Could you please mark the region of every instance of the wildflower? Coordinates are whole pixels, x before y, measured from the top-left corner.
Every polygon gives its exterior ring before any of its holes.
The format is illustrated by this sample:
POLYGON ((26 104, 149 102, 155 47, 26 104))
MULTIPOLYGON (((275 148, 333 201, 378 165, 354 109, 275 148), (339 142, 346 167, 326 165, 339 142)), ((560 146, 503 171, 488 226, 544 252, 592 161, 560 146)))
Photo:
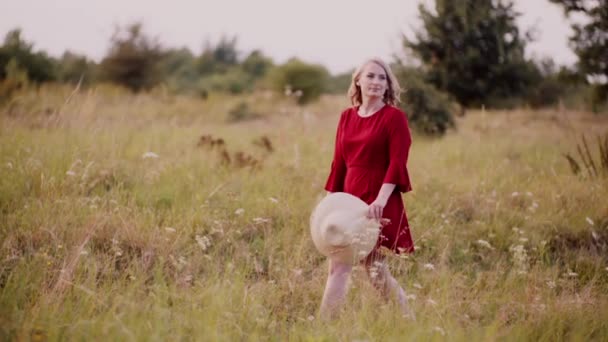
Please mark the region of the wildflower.
POLYGON ((83 249, 80 253, 80 255, 84 255, 85 256, 89 254, 88 251, 84 250, 83 249))
POLYGON ((159 158, 159 155, 153 152, 146 152, 142 155, 142 159, 155 159, 159 158))
POLYGON ((510 246, 510 250, 512 254, 512 258, 513 262, 518 274, 523 274, 527 273, 528 267, 528 256, 525 247, 522 245, 518 245, 516 246, 510 246))
POLYGON ((69 170, 66 172, 66 175, 70 176, 74 176, 77 174, 73 171, 69 170))
POLYGON ((586 220, 592 227, 594 224, 594 222, 591 218, 587 217, 586 216, 586 220))
POLYGON ((434 265, 430 263, 427 263, 423 265, 423 268, 427 270, 434 270, 435 268, 435 266, 434 265))
POLYGON ((211 240, 206 236, 202 236, 196 235, 195 238, 196 241, 203 251, 205 251, 209 248, 211 244, 211 240))
POLYGON ((266 218, 257 217, 252 219, 252 221, 256 224, 268 223, 272 221, 268 218, 266 218))
POLYGON ((164 228, 166 232, 171 233, 177 232, 176 231, 176 229, 172 227, 166 227, 164 228))
POLYGON ((570 270, 566 273, 565 274, 566 276, 571 278, 575 278, 578 277, 578 273, 574 272, 570 270))
POLYGON ((309 315, 307 318, 308 321, 312 321, 316 318, 312 315, 309 315))
POLYGON ((241 215, 246 211, 243 208, 239 208, 235 210, 235 215, 241 215))
POLYGON ((478 241, 477 239, 477 244, 479 244, 479 245, 492 250, 494 249, 489 242, 485 240, 479 239, 478 241))
POLYGON ((437 332, 443 336, 445 336, 445 330, 438 326, 434 326, 432 330, 437 332))

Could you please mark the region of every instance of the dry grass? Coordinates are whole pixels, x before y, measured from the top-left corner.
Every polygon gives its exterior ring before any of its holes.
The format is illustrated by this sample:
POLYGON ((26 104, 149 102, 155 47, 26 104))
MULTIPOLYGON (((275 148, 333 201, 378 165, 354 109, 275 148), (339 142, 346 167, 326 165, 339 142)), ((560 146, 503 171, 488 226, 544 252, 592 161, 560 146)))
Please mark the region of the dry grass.
POLYGON ((573 176, 562 153, 572 152, 581 133, 603 134, 608 128, 608 119, 585 113, 550 111, 471 112, 458 122, 459 129, 438 140, 415 136, 410 163, 414 189, 405 199, 418 251, 409 257, 389 256, 392 271, 406 289, 419 321, 401 322, 392 303, 383 303, 358 270, 354 275, 346 310, 340 319, 329 324, 318 321, 316 315, 326 275, 326 261, 315 251, 308 234, 308 214, 321 195, 330 162, 337 116, 347 99, 327 97, 302 109, 285 99, 259 94, 237 99, 212 94, 206 102, 161 93, 131 96, 111 86, 82 91, 70 97, 72 89, 55 87, 21 95, 4 109, 0 119, 0 339, 51 339, 170 340, 418 340, 422 339, 475 340, 608 340, 608 201, 608 180, 573 176), (241 101, 246 101, 253 112, 260 114, 257 120, 227 123, 229 111, 241 101))

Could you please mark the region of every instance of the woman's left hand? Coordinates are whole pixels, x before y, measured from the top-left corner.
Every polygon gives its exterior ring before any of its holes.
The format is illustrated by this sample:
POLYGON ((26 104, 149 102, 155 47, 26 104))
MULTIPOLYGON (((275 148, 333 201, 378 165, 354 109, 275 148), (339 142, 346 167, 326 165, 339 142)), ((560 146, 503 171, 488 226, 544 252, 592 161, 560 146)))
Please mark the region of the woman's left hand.
POLYGON ((386 204, 386 202, 381 200, 382 199, 377 199, 369 205, 367 217, 379 220, 382 218, 383 211, 386 204))

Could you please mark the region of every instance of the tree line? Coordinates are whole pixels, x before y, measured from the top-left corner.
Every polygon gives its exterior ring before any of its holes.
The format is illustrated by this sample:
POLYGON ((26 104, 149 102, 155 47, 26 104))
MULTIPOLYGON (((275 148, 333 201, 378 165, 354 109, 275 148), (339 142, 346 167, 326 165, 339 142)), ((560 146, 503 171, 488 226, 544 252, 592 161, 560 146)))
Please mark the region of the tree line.
MULTIPOLYGON (((551 59, 535 60, 525 57, 525 48, 535 38, 531 32, 523 32, 516 24, 518 14, 511 0, 435 0, 434 9, 419 5, 419 15, 423 24, 413 37, 403 37, 403 56, 391 61, 397 75, 407 90, 403 97, 403 106, 418 129, 431 134, 441 133, 453 125, 453 115, 471 107, 504 108, 519 106, 543 107, 563 103, 586 107, 595 111, 606 110, 608 94, 608 0, 549 0, 562 6, 566 14, 577 12, 588 16, 587 24, 572 24, 574 34, 570 39, 571 47, 579 58, 575 66, 558 68, 551 59)), ((19 29, 8 32, 0 49, 0 99, 10 97, 10 93, 23 87, 48 82, 78 83, 88 85, 100 82, 116 83, 134 92, 146 91, 161 85, 174 93, 205 97, 212 92, 239 94, 261 88, 296 94, 298 103, 303 104, 314 100, 323 93, 345 93, 351 74, 331 75, 324 66, 305 62, 294 58, 279 66, 259 49, 243 54, 237 49, 237 37, 223 37, 215 44, 207 43, 198 54, 186 48, 166 48, 144 31, 140 22, 116 30, 110 41, 110 47, 101 61, 97 63, 82 55, 66 52, 59 58, 52 57, 43 51, 35 51, 34 46, 23 38, 19 29)))

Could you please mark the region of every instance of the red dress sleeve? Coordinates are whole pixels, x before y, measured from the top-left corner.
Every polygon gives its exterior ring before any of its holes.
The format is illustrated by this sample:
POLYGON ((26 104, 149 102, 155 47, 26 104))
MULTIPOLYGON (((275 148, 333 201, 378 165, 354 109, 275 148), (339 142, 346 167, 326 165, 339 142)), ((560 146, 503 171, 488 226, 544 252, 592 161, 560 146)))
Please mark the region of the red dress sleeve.
POLYGON ((383 183, 388 183, 395 184, 398 191, 403 192, 407 192, 412 190, 407 166, 408 156, 412 141, 407 119, 406 114, 399 110, 396 110, 391 116, 387 125, 388 133, 389 157, 389 166, 384 178, 383 183))
POLYGON ((344 182, 346 174, 346 164, 343 155, 341 140, 343 131, 344 118, 346 114, 346 111, 342 113, 337 127, 336 134, 334 153, 334 155, 331 166, 331 170, 325 186, 325 190, 332 192, 340 192, 344 191, 344 182))

